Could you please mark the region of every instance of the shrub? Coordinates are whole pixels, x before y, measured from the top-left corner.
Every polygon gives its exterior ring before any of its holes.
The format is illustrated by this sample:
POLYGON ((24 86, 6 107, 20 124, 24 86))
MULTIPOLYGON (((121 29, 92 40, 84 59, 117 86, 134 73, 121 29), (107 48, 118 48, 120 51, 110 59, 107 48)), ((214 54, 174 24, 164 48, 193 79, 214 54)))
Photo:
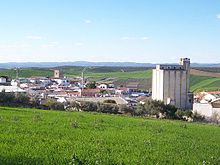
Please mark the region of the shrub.
POLYGON ((95 81, 87 84, 86 85, 87 88, 95 89, 96 87, 96 82, 95 81))
POLYGON ((119 107, 116 105, 112 104, 108 104, 98 103, 97 106, 97 111, 99 112, 106 113, 110 113, 117 114, 119 110, 119 107))
POLYGON ((196 111, 192 114, 193 121, 199 122, 203 122, 206 121, 205 118, 206 117, 200 114, 196 111))
POLYGON ((80 103, 79 103, 75 101, 71 102, 66 103, 68 104, 67 109, 67 110, 72 111, 72 110, 75 111, 80 111, 80 103))
POLYGON ((57 110, 64 110, 64 104, 56 101, 57 100, 51 99, 47 99, 44 104, 44 105, 50 109, 57 110))
POLYGON ((115 100, 107 99, 108 100, 104 100, 103 103, 104 103, 117 104, 115 100))
POLYGON ((5 105, 9 106, 13 104, 14 104, 15 98, 15 97, 14 93, 6 93, 4 89, 1 93, 0 91, 0 103, 1 105, 5 105))
POLYGON ((178 109, 175 113, 175 114, 177 118, 182 120, 186 120, 186 118, 191 118, 192 116, 192 112, 193 111, 189 110, 178 109))
POLYGON ((83 111, 97 111, 97 103, 91 102, 81 102, 80 105, 80 109, 83 111))
POLYGON ((132 107, 130 107, 126 105, 119 105, 119 112, 127 114, 129 114, 133 115, 135 113, 135 109, 132 107))
POLYGON ((25 94, 19 93, 15 95, 14 101, 16 105, 28 106, 30 103, 30 98, 25 94))
POLYGON ((157 118, 161 117, 159 118, 176 119, 183 119, 183 116, 191 117, 192 113, 191 111, 187 110, 178 110, 177 107, 176 107, 172 105, 165 105, 163 102, 159 101, 151 100, 147 100, 145 104, 144 105, 140 104, 139 103, 136 109, 134 114, 137 115, 146 116, 156 116, 157 118))

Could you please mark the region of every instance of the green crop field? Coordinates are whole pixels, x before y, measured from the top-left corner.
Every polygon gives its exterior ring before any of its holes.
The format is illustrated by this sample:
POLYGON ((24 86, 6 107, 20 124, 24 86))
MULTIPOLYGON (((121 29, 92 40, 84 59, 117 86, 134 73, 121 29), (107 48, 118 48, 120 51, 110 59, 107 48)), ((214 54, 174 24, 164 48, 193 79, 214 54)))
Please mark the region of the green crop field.
POLYGON ((220 88, 220 78, 211 77, 201 76, 193 76, 195 75, 191 76, 191 86, 190 88, 192 92, 201 91, 205 90, 203 91, 219 90, 220 88))
MULTIPOLYGON (((45 68, 22 68, 24 69, 19 69, 18 74, 19 77, 23 77, 27 78, 25 77, 40 76, 49 77, 53 76, 53 71, 49 69, 45 68)), ((12 78, 15 78, 16 76, 16 70, 14 69, 0 69, 0 75, 3 76, 8 76, 12 78)))
POLYGON ((96 113, 74 112, 48 111, 33 109, 27 109, 0 107, 0 164, 80 164, 158 164, 220 164, 220 127, 216 125, 189 123, 178 121, 149 119, 124 116, 101 114, 96 113))
POLYGON ((146 70, 144 71, 138 71, 122 72, 113 72, 99 73, 95 73, 89 72, 85 74, 86 76, 95 77, 111 77, 115 78, 113 77, 118 78, 143 78, 148 79, 146 78, 151 78, 152 74, 152 71, 150 70, 146 70))

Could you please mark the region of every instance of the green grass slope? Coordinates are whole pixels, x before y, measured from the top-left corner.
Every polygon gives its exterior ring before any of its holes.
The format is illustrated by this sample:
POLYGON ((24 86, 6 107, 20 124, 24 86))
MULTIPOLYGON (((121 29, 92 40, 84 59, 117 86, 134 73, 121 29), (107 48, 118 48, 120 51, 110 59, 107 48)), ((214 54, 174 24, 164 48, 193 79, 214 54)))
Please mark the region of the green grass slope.
POLYGON ((211 77, 201 76, 193 76, 195 75, 191 76, 191 85, 190 89, 192 92, 203 91, 203 90, 206 91, 219 90, 220 88, 220 78, 211 77))
POLYGON ((86 76, 95 77, 106 77, 121 78, 137 78, 135 79, 143 78, 148 79, 146 78, 151 78, 152 74, 152 71, 150 70, 146 70, 144 71, 138 71, 122 72, 124 71, 118 72, 111 72, 101 73, 97 73, 89 72, 85 73, 86 76))
MULTIPOLYGON (((20 69, 18 73, 19 77, 25 77, 40 76, 48 77, 53 76, 53 71, 49 69, 45 68, 23 68, 25 69, 20 69)), ((15 78, 16 76, 16 70, 14 69, 0 69, 0 76, 8 76, 12 78, 15 78)))
POLYGON ((219 126, 188 123, 178 121, 160 120, 147 119, 113 115, 108 115, 93 113, 75 112, 73 113, 69 112, 47 111, 32 109, 5 108, 1 106, 0 111, 0 164, 68 164, 74 160, 74 163, 101 164, 186 164, 220 164, 220 135, 219 126))

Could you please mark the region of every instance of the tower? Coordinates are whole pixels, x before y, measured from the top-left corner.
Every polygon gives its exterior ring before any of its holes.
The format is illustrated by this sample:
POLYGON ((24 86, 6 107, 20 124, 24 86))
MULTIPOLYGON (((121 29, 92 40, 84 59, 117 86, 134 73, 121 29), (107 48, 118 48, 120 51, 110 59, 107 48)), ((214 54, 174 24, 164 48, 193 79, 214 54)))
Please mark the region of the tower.
POLYGON ((186 84, 187 88, 187 91, 191 90, 190 89, 190 59, 188 58, 180 58, 180 66, 181 64, 184 68, 186 72, 187 82, 186 80, 187 86, 186 84))
POLYGON ((62 73, 60 70, 54 70, 54 78, 63 78, 63 74, 62 73))
POLYGON ((180 61, 179 65, 157 65, 155 70, 154 68, 153 70, 152 85, 152 99, 154 100, 158 100, 162 101, 166 104, 171 104, 179 108, 186 109, 191 109, 192 107, 192 103, 193 99, 192 98, 192 94, 189 92, 190 88, 190 59, 188 58, 181 58, 180 61))

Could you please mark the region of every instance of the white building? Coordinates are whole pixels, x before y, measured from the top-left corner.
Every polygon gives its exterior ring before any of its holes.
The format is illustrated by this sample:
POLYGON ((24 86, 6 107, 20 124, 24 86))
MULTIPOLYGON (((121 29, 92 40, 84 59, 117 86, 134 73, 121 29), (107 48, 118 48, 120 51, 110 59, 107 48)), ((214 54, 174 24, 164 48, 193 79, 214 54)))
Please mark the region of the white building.
POLYGON ((108 84, 102 83, 104 84, 99 84, 101 85, 97 86, 97 88, 104 89, 114 88, 114 84, 108 84))
POLYGON ((0 76, 0 84, 4 84, 7 83, 7 78, 4 76, 0 76))
POLYGON ((68 80, 66 79, 52 79, 58 83, 58 85, 67 86, 71 85, 70 84, 68 80))
POLYGON ((152 88, 152 99, 154 100, 158 100, 162 101, 166 104, 170 104, 174 105, 179 108, 188 109, 192 109, 193 101, 193 97, 192 93, 189 92, 190 84, 190 59, 186 58, 181 58, 180 60, 180 64, 178 65, 158 65, 157 64, 156 69, 153 69, 152 88))
POLYGON ((199 114, 204 116, 208 119, 211 119, 216 118, 216 120, 220 121, 220 99, 216 99, 216 100, 206 103, 194 103, 193 106, 193 110, 194 114, 195 112, 199 113, 199 114))
POLYGON ((0 92, 5 91, 7 93, 25 93, 26 91, 16 86, 0 86, 0 92))
POLYGON ((98 88, 103 89, 108 89, 108 84, 100 84, 98 87, 98 88))

